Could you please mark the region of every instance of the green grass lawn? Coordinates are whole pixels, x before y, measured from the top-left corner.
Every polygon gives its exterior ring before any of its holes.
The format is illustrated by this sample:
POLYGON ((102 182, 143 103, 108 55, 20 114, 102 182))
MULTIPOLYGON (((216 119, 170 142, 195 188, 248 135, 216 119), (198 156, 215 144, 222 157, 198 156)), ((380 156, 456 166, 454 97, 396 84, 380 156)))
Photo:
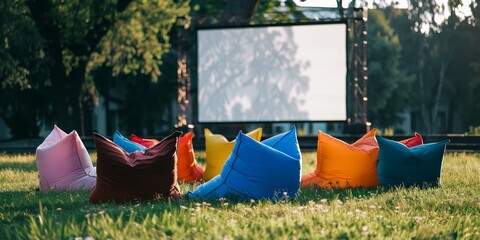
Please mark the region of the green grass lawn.
MULTIPOLYGON (((480 239, 480 154, 448 153, 444 159, 441 186, 437 188, 358 189, 328 190, 315 188, 301 189, 297 198, 273 204, 268 201, 247 202, 229 201, 220 201, 200 202, 185 200, 173 202, 159 200, 121 205, 113 204, 91 205, 88 201, 89 191, 57 193, 42 193, 38 191, 37 173, 34 155, 12 155, 0 154, 0 239, 68 239, 92 237, 96 239, 157 239, 161 238, 186 239, 359 239, 365 238, 412 239, 480 239)), ((311 172, 315 168, 316 157, 315 153, 303 153, 303 173, 311 172)), ((183 193, 195 188, 197 184, 180 184, 183 193)), ((203 164, 205 153, 197 153, 198 160, 203 164)))

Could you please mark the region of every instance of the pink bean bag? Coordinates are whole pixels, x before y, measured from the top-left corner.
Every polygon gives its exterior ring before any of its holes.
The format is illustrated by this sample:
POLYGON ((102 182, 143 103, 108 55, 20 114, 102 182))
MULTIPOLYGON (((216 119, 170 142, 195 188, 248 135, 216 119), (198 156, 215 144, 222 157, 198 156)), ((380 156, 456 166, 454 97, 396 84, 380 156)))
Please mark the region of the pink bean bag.
POLYGON ((90 190, 96 185, 96 169, 93 165, 86 149, 76 131, 67 134, 55 125, 54 128, 41 145, 36 148, 36 161, 39 174, 40 187, 43 192, 53 191, 90 190))

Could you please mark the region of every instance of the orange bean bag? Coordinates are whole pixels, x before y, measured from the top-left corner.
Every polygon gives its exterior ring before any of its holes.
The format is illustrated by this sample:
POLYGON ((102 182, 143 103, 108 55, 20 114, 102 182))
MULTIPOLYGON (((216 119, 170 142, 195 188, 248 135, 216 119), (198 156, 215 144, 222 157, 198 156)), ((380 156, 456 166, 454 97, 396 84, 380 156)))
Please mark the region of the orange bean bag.
POLYGON ((313 173, 302 175, 301 187, 312 186, 319 186, 325 188, 371 187, 379 186, 376 164, 379 151, 379 147, 375 135, 376 129, 373 129, 351 145, 320 131, 318 133, 317 158, 317 164, 316 169, 313 173))
POLYGON ((415 136, 410 138, 399 141, 401 143, 405 145, 410 148, 416 146, 422 145, 423 143, 423 139, 421 135, 419 133, 415 132, 415 136))
MULTIPOLYGON (((204 174, 204 170, 196 161, 192 141, 194 135, 191 131, 182 135, 179 139, 177 150, 178 160, 177 164, 178 176, 178 181, 189 182, 199 181, 203 178, 204 174)), ((147 139, 139 137, 135 134, 131 134, 131 141, 138 143, 148 148, 149 148, 160 142, 156 139, 147 139)))
POLYGON ((178 172, 178 181, 189 182, 200 181, 204 176, 204 170, 196 161, 193 147, 192 140, 194 136, 193 132, 188 132, 181 136, 180 138, 177 151, 178 155, 178 162, 177 166, 178 172))
MULTIPOLYGON (((207 181, 220 174, 222 170, 224 164, 227 159, 230 155, 232 151, 235 144, 235 140, 229 141, 222 135, 217 134, 213 134, 209 129, 205 129, 204 133, 206 144, 205 143, 206 153, 206 164, 205 173, 203 179, 207 181)), ((262 128, 258 128, 246 134, 248 136, 256 140, 257 141, 261 141, 262 132, 262 128)))

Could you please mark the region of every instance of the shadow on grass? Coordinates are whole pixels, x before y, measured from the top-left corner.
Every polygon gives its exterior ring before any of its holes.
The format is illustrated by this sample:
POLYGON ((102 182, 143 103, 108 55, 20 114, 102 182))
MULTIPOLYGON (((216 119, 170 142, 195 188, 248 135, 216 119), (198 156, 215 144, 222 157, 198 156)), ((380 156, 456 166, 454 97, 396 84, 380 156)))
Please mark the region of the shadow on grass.
POLYGON ((382 187, 368 188, 355 188, 333 189, 327 189, 315 187, 308 187, 306 188, 301 188, 299 191, 298 197, 292 201, 303 205, 311 201, 317 202, 322 199, 326 199, 329 201, 337 199, 343 201, 347 199, 353 200, 354 199, 367 198, 382 194, 390 190, 382 187))
MULTIPOLYGON (((382 187, 370 188, 356 188, 334 189, 327 189, 315 187, 308 187, 306 188, 300 188, 297 197, 293 198, 289 196, 283 199, 279 199, 275 202, 267 199, 263 199, 253 202, 266 204, 271 203, 288 203, 294 206, 304 205, 312 201, 317 203, 326 200, 330 202, 334 200, 340 200, 344 202, 348 199, 350 200, 361 199, 366 199, 386 193, 395 189, 382 187)), ((181 201, 186 206, 193 205, 190 203, 196 204, 204 202, 209 203, 211 207, 217 208, 219 207, 224 208, 223 204, 227 202, 229 207, 234 206, 237 204, 243 204, 248 205, 252 204, 252 200, 248 200, 232 197, 222 200, 214 199, 216 200, 208 199, 187 199, 186 197, 181 201)))
MULTIPOLYGON (((9 213, 22 212, 26 214, 38 214, 39 210, 39 203, 42 203, 44 210, 53 210, 60 209, 74 212, 80 208, 78 207, 84 206, 88 204, 87 200, 90 192, 86 191, 61 192, 43 193, 35 189, 28 191, 12 191, 0 192, 0 197, 1 201, 0 210, 3 214, 9 213)), ((9 221, 20 220, 18 219, 5 219, 5 214, 1 220, 2 221, 9 221)))
POLYGON ((23 163, 15 162, 1 162, 0 165, 0 171, 6 170, 9 169, 16 171, 25 172, 36 172, 37 170, 36 162, 23 163))
MULTIPOLYGON (((134 213, 135 219, 139 220, 144 218, 148 215, 154 214, 161 215, 173 213, 179 213, 183 211, 192 211, 198 208, 211 208, 219 210, 234 210, 239 205, 243 205, 247 207, 253 205, 268 205, 273 203, 269 200, 264 199, 257 201, 244 200, 232 198, 219 200, 187 199, 185 196, 179 200, 160 199, 147 201, 134 201, 127 203, 118 204, 113 202, 97 204, 92 204, 88 202, 90 191, 54 192, 44 193, 34 189, 28 191, 16 191, 0 192, 0 197, 1 201, 0 210, 4 214, 0 216, 0 223, 4 224, 19 223, 26 223, 31 217, 39 215, 41 203, 44 214, 54 218, 58 222, 75 220, 84 222, 86 218, 103 214, 107 214, 113 219, 119 219, 128 220, 134 213)), ((338 199, 342 201, 358 199, 367 199, 371 197, 380 195, 391 190, 380 188, 325 189, 313 187, 308 188, 300 188, 297 198, 279 199, 276 204, 283 204, 287 203, 293 206, 302 206, 307 204, 311 201, 318 203, 325 199, 330 203, 338 199)), ((192 188, 195 186, 184 184, 192 188)))

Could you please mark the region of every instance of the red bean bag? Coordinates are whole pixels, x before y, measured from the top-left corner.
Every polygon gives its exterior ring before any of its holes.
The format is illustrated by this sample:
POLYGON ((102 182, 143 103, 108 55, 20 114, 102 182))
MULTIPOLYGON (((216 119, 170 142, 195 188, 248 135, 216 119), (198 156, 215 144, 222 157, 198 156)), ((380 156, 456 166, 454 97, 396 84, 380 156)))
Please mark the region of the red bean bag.
POLYGON ((412 147, 420 145, 424 144, 423 143, 423 139, 421 135, 419 133, 415 132, 415 136, 404 140, 400 141, 399 142, 407 146, 408 147, 412 147))
POLYGON ((134 142, 138 143, 148 148, 151 147, 156 144, 159 143, 159 140, 155 139, 149 139, 138 137, 137 135, 133 134, 131 134, 131 138, 130 140, 134 142))

